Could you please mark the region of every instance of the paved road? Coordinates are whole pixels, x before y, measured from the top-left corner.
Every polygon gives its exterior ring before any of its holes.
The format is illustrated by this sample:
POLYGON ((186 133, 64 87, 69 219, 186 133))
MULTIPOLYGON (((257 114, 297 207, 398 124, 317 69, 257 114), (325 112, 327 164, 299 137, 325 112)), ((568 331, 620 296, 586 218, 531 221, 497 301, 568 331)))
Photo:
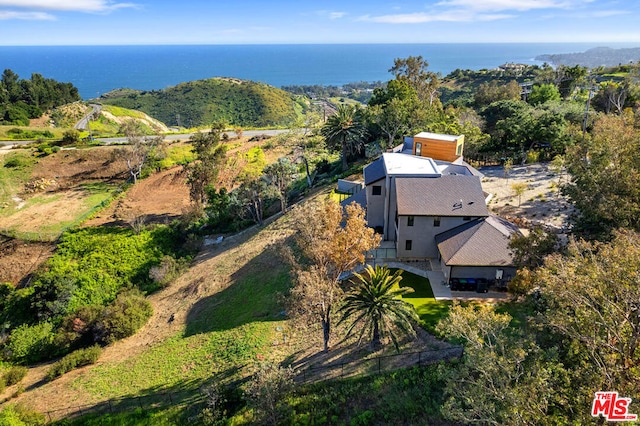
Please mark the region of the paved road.
POLYGON ((102 107, 102 105, 96 104, 89 104, 92 108, 92 112, 89 113, 75 124, 74 128, 79 130, 83 130, 88 129, 89 125, 89 121, 91 117, 98 117, 101 111, 102 107))

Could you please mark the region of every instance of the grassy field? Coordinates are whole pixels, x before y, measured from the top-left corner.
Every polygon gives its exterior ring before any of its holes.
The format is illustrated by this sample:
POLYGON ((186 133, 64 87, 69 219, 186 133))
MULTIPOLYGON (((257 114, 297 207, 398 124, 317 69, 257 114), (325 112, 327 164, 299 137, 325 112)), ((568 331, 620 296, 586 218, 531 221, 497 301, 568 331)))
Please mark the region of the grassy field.
POLYGON ((241 378, 247 374, 256 359, 269 357, 270 347, 280 322, 279 313, 282 309, 278 304, 274 294, 287 288, 288 273, 281 271, 268 277, 251 277, 233 284, 226 290, 211 297, 203 299, 190 313, 190 318, 185 331, 138 355, 123 362, 106 364, 91 370, 89 374, 76 380, 73 385, 101 398, 113 398, 129 395, 144 395, 177 388, 184 390, 185 382, 189 391, 198 392, 200 387, 212 382, 227 382, 241 378))
POLYGON ((12 198, 30 177, 31 172, 37 161, 29 151, 21 150, 0 155, 0 216, 13 202, 12 198))

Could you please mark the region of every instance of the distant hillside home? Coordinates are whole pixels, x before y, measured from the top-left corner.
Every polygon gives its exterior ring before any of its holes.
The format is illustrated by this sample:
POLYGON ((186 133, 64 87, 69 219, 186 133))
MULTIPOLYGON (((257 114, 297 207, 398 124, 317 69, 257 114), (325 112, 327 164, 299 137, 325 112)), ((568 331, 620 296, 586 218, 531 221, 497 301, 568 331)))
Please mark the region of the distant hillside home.
POLYGON ((504 280, 515 273, 508 245, 510 236, 518 231, 516 227, 497 217, 490 215, 486 203, 486 194, 482 191, 479 172, 459 160, 459 164, 403 153, 386 153, 364 168, 364 190, 344 202, 356 201, 365 207, 368 224, 383 236, 383 244, 394 246, 393 257, 400 261, 440 261, 445 280, 469 278, 492 280, 504 280))

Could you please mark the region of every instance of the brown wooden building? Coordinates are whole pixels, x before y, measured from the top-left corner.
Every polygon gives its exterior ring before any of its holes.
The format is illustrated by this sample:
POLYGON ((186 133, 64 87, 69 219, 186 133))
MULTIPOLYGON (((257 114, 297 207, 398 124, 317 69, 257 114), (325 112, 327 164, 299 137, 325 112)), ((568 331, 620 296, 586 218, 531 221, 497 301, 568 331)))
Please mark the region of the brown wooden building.
POLYGON ((413 141, 413 155, 424 157, 428 157, 437 160, 452 162, 462 156, 464 148, 464 135, 455 136, 425 132, 421 132, 414 136, 413 141))

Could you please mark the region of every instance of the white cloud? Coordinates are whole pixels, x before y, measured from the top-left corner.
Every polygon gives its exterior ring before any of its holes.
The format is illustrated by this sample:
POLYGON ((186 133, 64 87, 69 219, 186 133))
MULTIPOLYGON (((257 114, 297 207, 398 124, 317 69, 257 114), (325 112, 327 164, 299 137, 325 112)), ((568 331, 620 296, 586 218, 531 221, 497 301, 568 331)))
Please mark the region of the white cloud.
POLYGON ((612 16, 625 15, 629 14, 631 13, 627 11, 617 10, 610 10, 606 11, 598 11, 591 13, 591 17, 599 18, 603 18, 612 16))
POLYGON ((329 18, 332 19, 338 19, 342 18, 347 14, 344 12, 330 12, 329 14, 329 18))
POLYGON ((572 10, 581 9, 596 0, 441 0, 433 5, 429 10, 422 12, 383 15, 377 16, 366 15, 359 18, 359 20, 381 23, 398 24, 416 24, 430 22, 473 22, 503 20, 517 17, 519 13, 528 11, 557 9, 572 10))
POLYGON ((117 3, 107 0, 0 0, 0 7, 11 7, 25 9, 60 11, 95 12, 109 12, 117 9, 126 8, 134 8, 139 6, 133 3, 117 3))
POLYGON ((55 20, 56 18, 52 15, 47 13, 41 12, 20 12, 12 11, 0 10, 0 20, 55 20))
POLYGON ((348 14, 345 12, 338 11, 322 10, 315 10, 314 14, 319 17, 325 17, 333 20, 334 19, 338 19, 342 18, 348 14))
POLYGON ((577 7, 591 2, 594 0, 443 0, 435 5, 447 8, 458 8, 467 10, 484 11, 503 11, 507 10, 524 11, 540 9, 568 9, 577 7))
POLYGON ((396 24, 415 24, 431 22, 459 22, 482 21, 490 21, 511 18, 513 15, 503 14, 473 14, 468 12, 458 11, 450 11, 452 12, 434 13, 420 13, 402 14, 375 16, 374 17, 367 15, 360 17, 359 20, 381 23, 396 24))

